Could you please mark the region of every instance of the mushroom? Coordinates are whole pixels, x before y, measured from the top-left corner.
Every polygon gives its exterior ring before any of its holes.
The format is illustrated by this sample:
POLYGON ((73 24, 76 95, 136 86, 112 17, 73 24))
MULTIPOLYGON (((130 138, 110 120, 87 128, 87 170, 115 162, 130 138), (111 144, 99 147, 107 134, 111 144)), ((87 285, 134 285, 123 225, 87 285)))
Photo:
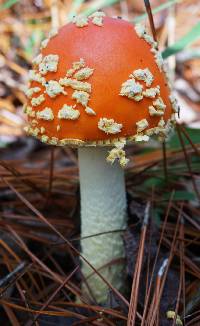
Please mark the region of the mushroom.
MULTIPOLYGON (((98 12, 89 17, 78 16, 43 43, 41 53, 34 61, 34 68, 30 73, 30 87, 29 96, 25 110, 28 116, 28 125, 25 130, 45 143, 61 146, 72 146, 78 148, 81 197, 81 244, 82 254, 117 290, 122 290, 125 276, 124 270, 125 266, 124 261, 125 255, 122 236, 122 232, 126 227, 127 222, 125 185, 123 168, 128 162, 124 148, 126 142, 148 142, 151 137, 157 137, 162 140, 167 136, 173 124, 178 107, 176 101, 171 95, 162 58, 157 49, 157 45, 141 26, 134 26, 130 23, 121 19, 105 17, 104 13, 98 12)), ((82 261, 82 271, 94 296, 99 303, 105 302, 108 288, 102 280, 86 263, 82 261)), ((87 288, 83 283, 82 290, 87 294, 87 288)))

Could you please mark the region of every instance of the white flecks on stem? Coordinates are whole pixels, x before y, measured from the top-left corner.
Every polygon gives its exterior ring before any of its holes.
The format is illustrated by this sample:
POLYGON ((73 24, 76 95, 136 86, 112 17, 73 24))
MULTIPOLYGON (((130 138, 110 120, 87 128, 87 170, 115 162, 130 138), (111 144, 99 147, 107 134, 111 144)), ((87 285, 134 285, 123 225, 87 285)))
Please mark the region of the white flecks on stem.
POLYGON ((126 153, 124 149, 125 143, 126 145, 126 141, 124 138, 124 140, 116 142, 115 141, 115 146, 110 152, 109 150, 109 154, 106 159, 107 161, 108 162, 112 164, 116 161, 114 160, 119 160, 120 165, 123 167, 124 167, 128 164, 129 160, 129 159, 126 158, 126 153))
POLYGON ((126 158, 126 154, 124 150, 122 149, 117 148, 113 148, 109 153, 109 155, 107 157, 107 162, 108 162, 112 164, 116 161, 114 160, 119 160, 120 165, 123 167, 124 167, 128 164, 129 160, 129 159, 126 158))
POLYGON ((112 119, 102 118, 101 117, 98 123, 98 128, 103 131, 107 134, 115 134, 120 133, 123 126, 123 125, 116 122, 112 119))

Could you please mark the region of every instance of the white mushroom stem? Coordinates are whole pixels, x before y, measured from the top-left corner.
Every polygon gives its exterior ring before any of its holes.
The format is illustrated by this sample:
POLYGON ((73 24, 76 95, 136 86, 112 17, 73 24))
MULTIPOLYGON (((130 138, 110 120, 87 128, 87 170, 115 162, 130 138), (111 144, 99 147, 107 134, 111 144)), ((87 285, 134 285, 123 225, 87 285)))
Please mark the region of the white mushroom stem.
MULTIPOLYGON (((121 290, 124 283, 125 275, 124 267, 125 265, 123 259, 125 255, 122 236, 122 232, 112 232, 115 230, 124 230, 126 227, 126 200, 124 172, 117 162, 112 165, 105 161, 108 154, 109 148, 101 147, 95 148, 78 148, 79 160, 81 200, 81 246, 82 254, 116 289, 121 290)), ((97 302, 102 303, 106 301, 108 294, 108 286, 101 280, 99 276, 94 274, 90 267, 84 262, 82 262, 82 272, 87 279, 88 284, 97 302)), ((83 284, 82 288, 83 292, 87 293, 87 287, 83 284)))

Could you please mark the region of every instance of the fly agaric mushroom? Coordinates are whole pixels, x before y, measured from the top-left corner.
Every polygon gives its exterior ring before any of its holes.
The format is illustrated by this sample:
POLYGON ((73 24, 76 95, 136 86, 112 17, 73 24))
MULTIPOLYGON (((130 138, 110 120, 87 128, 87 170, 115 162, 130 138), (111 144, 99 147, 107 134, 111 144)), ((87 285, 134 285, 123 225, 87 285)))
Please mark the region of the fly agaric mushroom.
MULTIPOLYGON (((25 111, 28 116, 29 125, 25 129, 29 133, 47 144, 78 147, 81 197, 81 240, 82 255, 117 289, 122 289, 124 278, 124 265, 121 260, 124 256, 123 242, 121 232, 111 232, 117 230, 123 230, 126 226, 126 201, 124 175, 124 170, 114 161, 118 160, 122 167, 127 164, 124 147, 127 142, 147 142, 153 136, 163 139, 167 136, 173 124, 178 107, 175 99, 171 96, 162 58, 157 49, 157 45, 141 26, 135 26, 121 19, 105 17, 104 13, 98 12, 88 17, 78 16, 73 18, 72 22, 64 26, 57 32, 53 32, 49 38, 42 43, 41 53, 34 59, 34 68, 30 73, 30 86, 27 92, 28 102, 25 111)), ((82 262, 82 271, 97 301, 102 302, 106 301, 107 285, 91 269, 87 264, 82 262)), ((83 292, 87 290, 83 284, 83 292)))

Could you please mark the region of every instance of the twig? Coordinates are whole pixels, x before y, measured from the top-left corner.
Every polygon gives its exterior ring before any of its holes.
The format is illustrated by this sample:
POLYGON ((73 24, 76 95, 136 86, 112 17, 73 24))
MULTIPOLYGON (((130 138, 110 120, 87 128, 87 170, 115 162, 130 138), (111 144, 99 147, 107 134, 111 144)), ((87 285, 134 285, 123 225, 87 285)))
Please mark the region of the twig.
POLYGON ((178 135, 180 142, 181 145, 183 150, 185 159, 188 169, 188 170, 190 174, 194 190, 200 202, 200 194, 197 186, 196 183, 191 167, 190 160, 187 153, 183 139, 182 135, 180 131, 179 125, 177 123, 177 129, 178 135))
POLYGON ((163 240, 164 233, 166 226, 169 214, 171 209, 173 197, 174 195, 174 191, 172 191, 165 216, 164 221, 162 228, 161 233, 157 250, 156 255, 153 266, 150 281, 149 286, 146 297, 144 309, 143 313, 141 326, 144 326, 145 324, 147 311, 150 298, 151 290, 152 287, 154 274, 158 258, 160 250, 161 244, 163 240))
POLYGON ((168 270, 174 255, 176 240, 178 229, 179 224, 182 216, 183 204, 184 203, 182 203, 180 208, 175 229, 173 238, 170 250, 169 258, 164 272, 163 277, 161 284, 160 290, 157 302, 155 304, 153 309, 152 316, 147 316, 147 320, 149 323, 149 325, 154 325, 155 320, 156 316, 156 313, 158 309, 163 292, 164 286, 166 281, 168 270))
POLYGON ((130 302, 128 317, 128 321, 127 326, 134 326, 135 324, 136 315, 137 309, 138 297, 140 281, 141 272, 143 260, 144 252, 144 248, 147 230, 149 218, 150 204, 150 202, 148 202, 145 209, 143 224, 138 253, 137 260, 135 266, 135 270, 132 285, 131 297, 130 302))
POLYGON ((145 5, 149 20, 152 33, 154 39, 157 43, 157 38, 156 31, 153 18, 151 7, 149 0, 144 0, 145 5))
MULTIPOLYGON (((26 267, 28 263, 24 261, 25 262, 21 262, 20 264, 16 266, 14 270, 5 276, 4 278, 0 279, 0 288, 2 287, 8 283, 9 283, 14 279, 12 278, 16 278, 17 275, 22 273, 26 267)), ((2 291, 0 294, 1 295, 2 295, 2 291)))
MULTIPOLYGON (((53 300, 55 297, 67 283, 78 270, 79 268, 79 266, 77 266, 65 279, 63 282, 54 292, 45 303, 40 310, 40 312, 45 310, 53 300)), ((34 324, 38 319, 40 315, 39 312, 34 318, 33 322, 30 325, 31 326, 35 325, 34 324)), ((29 326, 29 325, 28 323, 27 326, 29 326)))
POLYGON ((196 145, 193 143, 188 133, 184 127, 180 124, 179 123, 179 127, 181 131, 187 139, 194 150, 197 156, 200 156, 200 152, 196 145))

